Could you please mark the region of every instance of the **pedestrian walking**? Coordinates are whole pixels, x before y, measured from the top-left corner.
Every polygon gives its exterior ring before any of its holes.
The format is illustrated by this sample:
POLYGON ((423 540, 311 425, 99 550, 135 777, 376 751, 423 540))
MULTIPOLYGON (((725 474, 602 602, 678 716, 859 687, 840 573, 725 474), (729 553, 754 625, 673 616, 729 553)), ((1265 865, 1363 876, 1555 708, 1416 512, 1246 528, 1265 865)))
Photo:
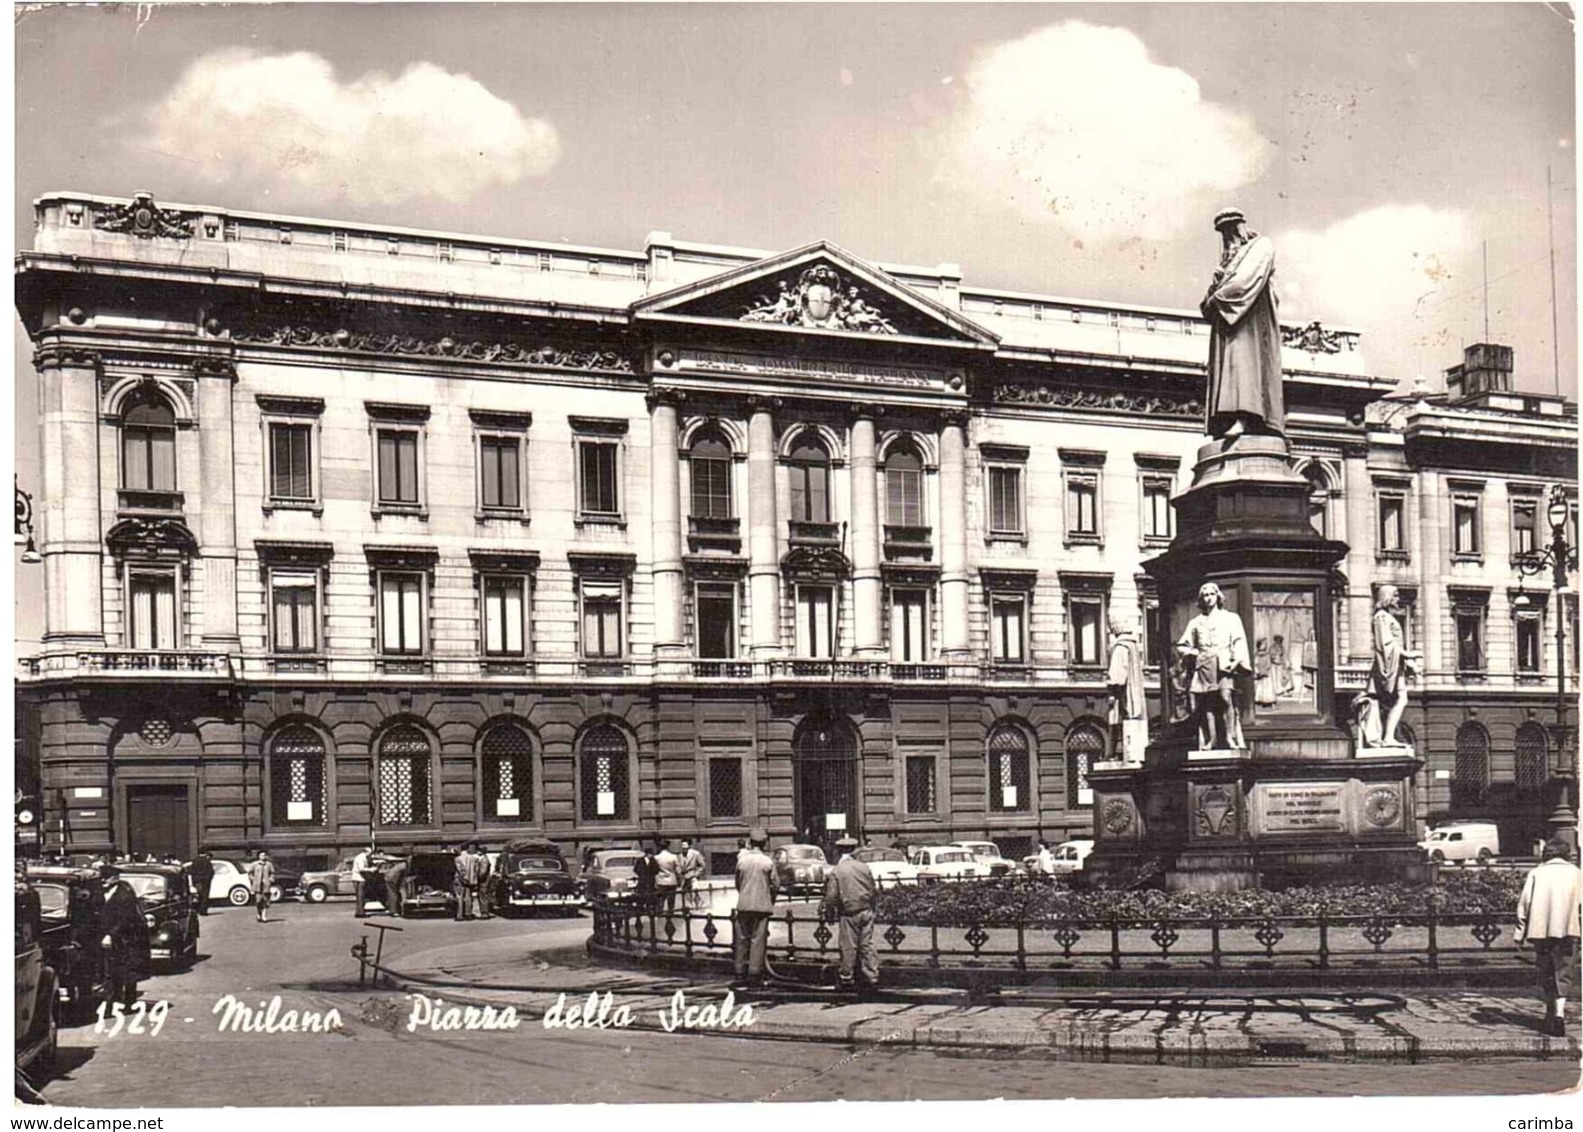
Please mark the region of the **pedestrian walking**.
POLYGON ((1570 847, 1565 839, 1554 836, 1545 844, 1542 862, 1528 873, 1519 899, 1514 939, 1518 944, 1531 943, 1535 950, 1535 964, 1539 993, 1545 1005, 1544 1032, 1553 1037, 1565 1037, 1565 1006, 1567 999, 1577 993, 1579 978, 1580 903, 1580 869, 1570 861, 1570 847))
POLYGON ((475 903, 475 916, 482 919, 492 918, 489 895, 493 868, 490 858, 479 841, 472 844, 475 864, 475 881, 473 891, 475 903))
POLYGON ((681 841, 682 851, 680 869, 684 908, 692 908, 692 894, 695 890, 697 882, 704 877, 707 867, 704 857, 696 847, 691 839, 687 838, 681 841))
POLYGON ((878 981, 878 962, 873 940, 876 884, 868 865, 852 855, 859 845, 849 833, 835 843, 841 858, 827 877, 820 912, 825 919, 837 919, 840 957, 839 989, 849 991, 856 988, 874 990, 878 981))
POLYGON ((676 906, 676 899, 681 886, 680 858, 671 850, 670 841, 661 839, 655 859, 660 869, 655 878, 657 903, 662 901, 667 915, 674 914, 676 906))
POLYGON ((455 901, 454 919, 458 922, 472 918, 473 899, 472 892, 474 880, 474 861, 470 845, 464 843, 454 858, 453 896, 455 901))
POLYGON ((1036 865, 1037 871, 1041 876, 1052 876, 1055 871, 1054 855, 1047 841, 1040 839, 1036 865))
POLYGON ((355 902, 354 918, 366 918, 367 914, 365 904, 365 881, 364 873, 370 870, 375 847, 370 845, 356 853, 351 862, 351 880, 355 902))
POLYGON ((255 861, 250 864, 247 871, 250 889, 255 905, 257 922, 267 922, 267 912, 271 902, 271 896, 275 881, 274 869, 266 851, 260 850, 255 861))
POLYGON ((121 879, 120 869, 110 864, 101 864, 98 869, 104 888, 104 904, 99 921, 103 935, 100 944, 104 952, 110 1000, 131 1007, 138 997, 138 983, 152 976, 149 936, 141 904, 130 884, 121 879))
POLYGON ((213 859, 205 852, 200 851, 194 859, 190 867, 190 873, 197 909, 200 915, 208 915, 209 894, 214 875, 213 859))
POLYGON ((738 981, 759 985, 765 979, 768 926, 778 891, 778 882, 773 863, 766 851, 769 836, 763 828, 756 827, 749 831, 749 846, 739 853, 735 873, 735 884, 738 895, 733 940, 735 972, 738 981))

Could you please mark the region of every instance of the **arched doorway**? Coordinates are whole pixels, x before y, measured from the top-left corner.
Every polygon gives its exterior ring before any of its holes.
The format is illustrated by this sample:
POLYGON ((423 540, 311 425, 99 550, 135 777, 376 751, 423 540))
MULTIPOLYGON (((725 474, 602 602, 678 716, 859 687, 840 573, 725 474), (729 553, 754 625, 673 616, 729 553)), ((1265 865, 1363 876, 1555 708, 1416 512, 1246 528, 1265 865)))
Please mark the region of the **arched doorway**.
POLYGON ((824 716, 809 716, 799 727, 793 739, 794 765, 794 816, 798 838, 827 847, 845 831, 855 833, 860 829, 857 783, 858 743, 851 725, 845 721, 824 716))

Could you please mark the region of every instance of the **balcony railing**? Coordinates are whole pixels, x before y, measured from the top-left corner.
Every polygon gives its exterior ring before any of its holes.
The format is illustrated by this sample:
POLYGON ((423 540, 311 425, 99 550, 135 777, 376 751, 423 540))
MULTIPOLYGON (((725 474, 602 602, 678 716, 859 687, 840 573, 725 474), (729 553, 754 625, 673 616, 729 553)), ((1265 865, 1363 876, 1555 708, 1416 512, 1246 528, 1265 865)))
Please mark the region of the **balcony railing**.
POLYGON ((688 531, 689 549, 695 551, 710 549, 734 553, 740 550, 741 543, 739 519, 735 518, 721 518, 690 516, 688 520, 688 531))
POLYGON ((692 673, 694 677, 708 679, 750 679, 754 674, 753 662, 733 660, 703 660, 692 662, 692 673))
POLYGON ((233 657, 227 653, 197 650, 138 650, 106 649, 42 655, 20 659, 19 667, 22 674, 30 677, 112 675, 160 677, 175 673, 198 678, 232 679, 235 673, 233 657))
POLYGON ((123 488, 118 491, 118 512, 123 515, 156 515, 165 516, 182 514, 184 505, 184 494, 179 490, 144 490, 123 488))
POLYGON ((884 530, 884 553, 888 559, 901 559, 928 560, 932 555, 932 528, 924 526, 885 525, 884 530))
POLYGON ((794 546, 837 546, 841 543, 839 529, 836 523, 812 522, 788 520, 788 540, 794 546))

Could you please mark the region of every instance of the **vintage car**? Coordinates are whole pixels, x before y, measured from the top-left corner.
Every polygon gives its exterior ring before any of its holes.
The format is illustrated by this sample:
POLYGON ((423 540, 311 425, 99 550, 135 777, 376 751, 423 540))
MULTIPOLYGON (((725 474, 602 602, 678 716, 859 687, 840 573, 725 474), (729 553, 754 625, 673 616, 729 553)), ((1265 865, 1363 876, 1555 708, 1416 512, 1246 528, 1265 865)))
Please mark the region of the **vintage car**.
POLYGON ((1085 860, 1094 848, 1095 840, 1083 838, 1064 841, 1053 850, 1053 870, 1055 874, 1071 874, 1083 871, 1085 860))
POLYGON ((635 866, 642 857, 642 853, 634 848, 601 850, 594 852, 584 866, 581 877, 584 894, 589 899, 629 895, 635 890, 637 883, 635 866))
POLYGON ((510 841, 496 857, 490 880, 490 904, 500 914, 510 914, 519 909, 545 907, 579 909, 584 902, 578 883, 572 878, 560 849, 552 843, 541 839, 510 841))
MULTIPOLYGON (((250 862, 216 858, 212 860, 214 872, 209 895, 211 902, 227 901, 234 906, 247 906, 252 900, 247 869, 250 862)), ((275 882, 271 889, 271 902, 278 902, 287 897, 298 894, 303 874, 297 870, 282 866, 274 863, 275 882)))
POLYGON ((921 846, 910 849, 910 861, 919 867, 918 879, 925 884, 938 882, 943 880, 954 881, 982 879, 991 876, 989 867, 980 863, 969 850, 956 845, 940 846, 921 846))
POLYGON ((360 879, 353 871, 354 858, 348 857, 339 861, 332 870, 312 870, 302 873, 300 880, 300 888, 303 898, 310 903, 322 903, 334 896, 355 896, 354 886, 360 879))
POLYGON ((25 877, 36 892, 41 914, 42 940, 47 962, 55 971, 61 997, 74 1012, 89 1009, 110 998, 112 989, 106 965, 101 919, 104 902, 104 887, 97 870, 49 865, 29 865, 25 877))
POLYGON ((395 899, 397 906, 396 914, 402 916, 438 911, 454 915, 457 910, 455 887, 455 854, 448 852, 425 852, 414 852, 406 858, 406 871, 395 899))
POLYGON ((48 963, 43 942, 43 925, 39 896, 30 884, 18 881, 15 885, 16 1002, 15 1011, 15 1053, 17 1070, 24 1073, 30 1070, 48 1072, 55 1060, 57 1037, 56 1002, 58 995, 56 973, 48 963))
POLYGON ((999 848, 994 842, 961 840, 953 843, 957 847, 967 849, 978 862, 988 867, 992 876, 1005 876, 1024 871, 1019 863, 1003 857, 999 848))
POLYGON ((188 878, 181 866, 127 863, 120 866, 122 879, 131 886, 143 907, 144 920, 148 927, 150 959, 167 961, 173 965, 193 960, 197 954, 200 921, 188 878))
POLYGON ((867 864, 878 885, 883 888, 916 883, 920 869, 908 861, 906 855, 900 849, 867 847, 855 850, 852 855, 855 859, 867 864))
POLYGON ((822 893, 827 872, 829 868, 823 849, 816 845, 792 844, 775 849, 772 857, 781 893, 822 893))

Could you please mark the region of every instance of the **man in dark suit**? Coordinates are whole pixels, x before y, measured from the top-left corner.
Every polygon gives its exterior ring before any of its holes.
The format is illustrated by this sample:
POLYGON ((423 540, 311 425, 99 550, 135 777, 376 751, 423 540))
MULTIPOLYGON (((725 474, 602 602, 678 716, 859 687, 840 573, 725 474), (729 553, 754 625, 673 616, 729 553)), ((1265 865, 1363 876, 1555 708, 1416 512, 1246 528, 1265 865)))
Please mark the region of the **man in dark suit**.
POLYGON ((764 829, 756 827, 749 832, 749 847, 738 854, 735 881, 738 897, 733 936, 735 969, 738 980, 759 984, 763 982, 767 967, 766 953, 769 921, 778 891, 778 883, 773 862, 766 851, 768 835, 764 829))
POLYGON ((214 875, 212 859, 206 852, 199 852, 190 866, 190 874, 198 912, 202 915, 207 915, 210 889, 214 875))
POLYGON ((642 849, 643 856, 633 865, 636 879, 635 894, 638 902, 645 914, 652 914, 656 909, 657 900, 656 893, 657 879, 662 867, 656 856, 653 843, 645 840, 642 849))

